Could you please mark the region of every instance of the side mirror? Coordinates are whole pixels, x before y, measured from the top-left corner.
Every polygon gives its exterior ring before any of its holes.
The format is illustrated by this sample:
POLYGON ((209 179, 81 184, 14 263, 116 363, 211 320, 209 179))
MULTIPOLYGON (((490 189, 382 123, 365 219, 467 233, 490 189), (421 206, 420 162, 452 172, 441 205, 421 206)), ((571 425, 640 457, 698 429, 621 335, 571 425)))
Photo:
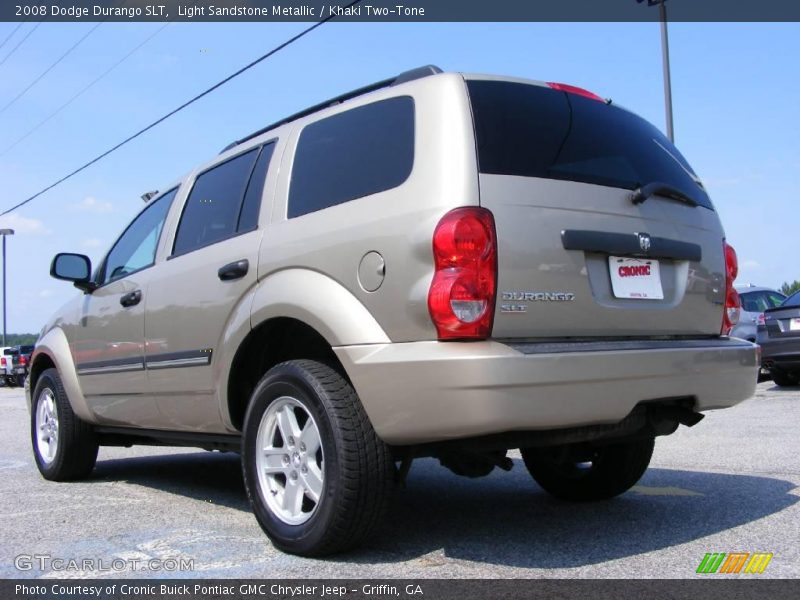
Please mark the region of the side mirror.
POLYGON ((73 282, 74 286, 86 292, 90 292, 96 289, 97 285, 91 281, 91 260, 86 256, 81 254, 67 253, 59 253, 54 258, 51 264, 50 275, 54 278, 73 282))

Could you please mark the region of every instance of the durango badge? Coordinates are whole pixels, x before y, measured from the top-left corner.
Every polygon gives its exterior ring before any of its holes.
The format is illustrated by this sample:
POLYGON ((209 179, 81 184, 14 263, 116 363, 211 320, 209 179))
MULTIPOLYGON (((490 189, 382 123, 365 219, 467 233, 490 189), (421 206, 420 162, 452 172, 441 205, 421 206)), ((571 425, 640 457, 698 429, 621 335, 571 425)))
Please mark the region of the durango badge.
POLYGON ((575 294, 570 292, 538 292, 516 291, 505 291, 500 293, 502 302, 500 306, 500 312, 507 313, 523 313, 527 311, 527 304, 523 303, 534 302, 569 302, 575 300, 575 294))

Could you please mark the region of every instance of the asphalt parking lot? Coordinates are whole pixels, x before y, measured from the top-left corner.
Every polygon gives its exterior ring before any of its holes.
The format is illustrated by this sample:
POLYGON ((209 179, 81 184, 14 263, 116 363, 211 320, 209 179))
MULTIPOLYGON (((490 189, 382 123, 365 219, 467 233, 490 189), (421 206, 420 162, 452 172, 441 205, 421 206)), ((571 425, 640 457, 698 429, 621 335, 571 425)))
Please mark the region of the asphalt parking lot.
POLYGON ((706 552, 773 552, 774 557, 761 577, 800 578, 800 388, 779 389, 769 381, 759 384, 756 397, 735 408, 710 414, 697 426, 658 440, 652 466, 638 486, 616 500, 590 505, 565 504, 552 499, 532 482, 517 455, 514 470, 474 480, 456 477, 430 459, 413 463, 407 487, 396 492, 389 518, 379 535, 362 550, 325 561, 286 556, 273 548, 250 513, 236 456, 181 449, 138 447, 131 449, 103 448, 91 480, 63 485, 44 481, 37 472, 30 452, 28 415, 21 389, 0 388, 0 471, 3 483, 0 493, 0 577, 69 577, 154 576, 146 571, 87 570, 62 572, 15 568, 15 556, 43 554, 54 558, 102 560, 107 566, 116 558, 181 558, 193 561, 193 570, 157 573, 160 577, 459 578, 690 578, 706 552))

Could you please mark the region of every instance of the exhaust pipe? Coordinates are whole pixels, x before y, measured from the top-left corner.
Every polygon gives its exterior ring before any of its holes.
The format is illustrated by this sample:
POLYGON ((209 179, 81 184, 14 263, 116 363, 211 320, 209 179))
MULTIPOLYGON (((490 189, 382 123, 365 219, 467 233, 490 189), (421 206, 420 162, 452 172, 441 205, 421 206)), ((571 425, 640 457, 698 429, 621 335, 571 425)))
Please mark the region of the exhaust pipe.
POLYGON ((704 415, 696 412, 684 406, 659 405, 651 407, 650 419, 657 424, 661 421, 669 421, 679 423, 688 427, 692 427, 701 421, 704 417, 704 415))

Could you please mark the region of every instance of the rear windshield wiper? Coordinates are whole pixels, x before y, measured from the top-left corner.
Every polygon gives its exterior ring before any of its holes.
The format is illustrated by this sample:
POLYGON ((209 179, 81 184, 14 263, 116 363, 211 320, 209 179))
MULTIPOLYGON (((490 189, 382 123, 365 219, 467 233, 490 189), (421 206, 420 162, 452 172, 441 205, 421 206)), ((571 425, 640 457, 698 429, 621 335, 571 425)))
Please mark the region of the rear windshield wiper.
POLYGON ((687 204, 693 206, 698 206, 698 202, 680 190, 670 184, 659 182, 651 182, 634 190, 630 197, 633 204, 640 204, 644 202, 653 195, 661 195, 687 204))

